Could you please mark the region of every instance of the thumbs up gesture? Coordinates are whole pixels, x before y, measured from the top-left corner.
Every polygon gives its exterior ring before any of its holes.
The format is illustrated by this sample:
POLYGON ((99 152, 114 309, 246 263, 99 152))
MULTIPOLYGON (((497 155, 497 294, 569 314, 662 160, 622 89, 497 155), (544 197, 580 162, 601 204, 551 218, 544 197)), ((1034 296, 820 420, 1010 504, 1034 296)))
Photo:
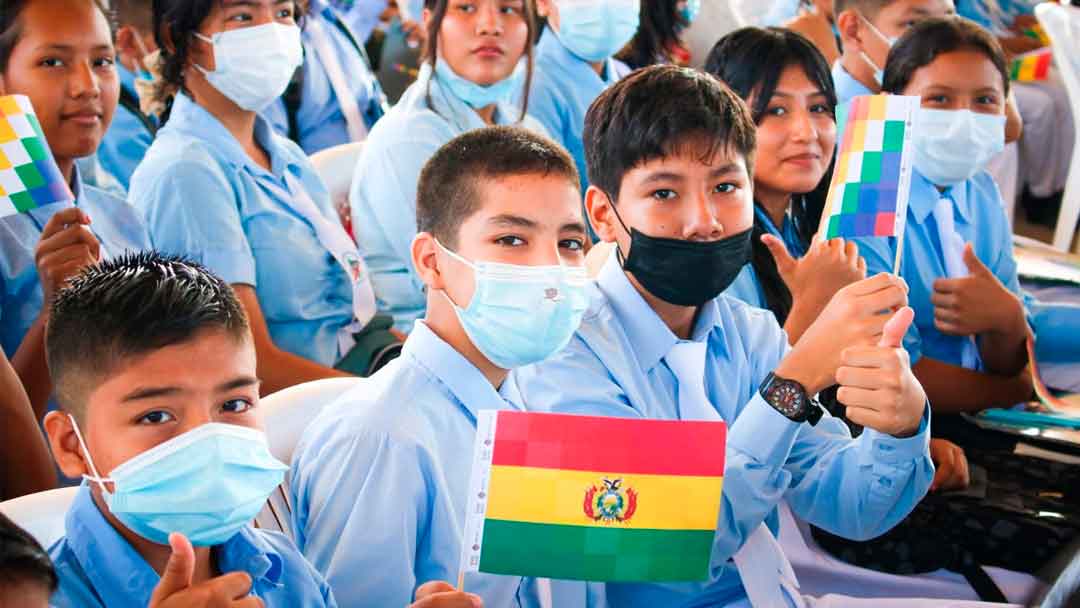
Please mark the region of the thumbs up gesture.
POLYGON ((962 256, 970 274, 966 277, 937 279, 934 283, 930 301, 934 307, 935 327, 944 334, 959 336, 970 336, 987 332, 998 333, 1009 333, 1025 324, 1023 308, 1019 298, 999 281, 992 271, 981 262, 973 251, 972 245, 968 242, 962 256))
POLYGON ((847 406, 846 415, 853 422, 886 434, 902 437, 911 436, 918 430, 926 405, 926 395, 921 385, 912 373, 908 355, 901 345, 903 337, 914 318, 914 310, 904 305, 884 325, 878 344, 871 346, 851 346, 841 353, 842 365, 836 370, 836 380, 840 387, 837 398, 847 406))
POLYGON ((247 573, 235 572, 223 575, 198 584, 192 585, 196 561, 194 550, 189 540, 183 534, 173 533, 168 537, 172 553, 159 582, 152 595, 148 608, 258 608, 264 605, 260 598, 248 595, 253 582, 247 573))

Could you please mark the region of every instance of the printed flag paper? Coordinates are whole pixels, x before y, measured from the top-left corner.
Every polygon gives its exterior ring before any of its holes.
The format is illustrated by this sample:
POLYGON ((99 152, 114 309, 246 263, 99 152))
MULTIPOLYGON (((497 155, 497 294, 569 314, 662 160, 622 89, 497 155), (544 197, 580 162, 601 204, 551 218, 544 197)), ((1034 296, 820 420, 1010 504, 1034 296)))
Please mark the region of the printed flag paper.
POLYGON ((838 138, 839 144, 836 164, 825 207, 827 211, 826 238, 880 236, 900 236, 905 218, 910 191, 912 160, 911 146, 914 118, 921 102, 919 97, 909 96, 876 95, 857 97, 837 109, 838 138))
POLYGON ((500 411, 482 411, 479 420, 462 555, 462 571, 596 581, 689 581, 706 579, 721 502, 726 434, 724 422, 665 421, 500 411))
POLYGON ((1051 39, 1041 24, 1037 23, 1032 26, 1024 30, 1023 34, 1028 37, 1038 41, 1045 46, 1051 46, 1051 39))
POLYGON ((0 217, 26 212, 50 204, 74 199, 47 145, 45 137, 28 97, 20 95, 0 97, 0 217))
POLYGON ((1050 69, 1053 62, 1052 51, 1048 49, 1044 49, 1018 56, 1011 61, 1010 78, 1015 82, 1035 82, 1044 81, 1049 78, 1050 69))

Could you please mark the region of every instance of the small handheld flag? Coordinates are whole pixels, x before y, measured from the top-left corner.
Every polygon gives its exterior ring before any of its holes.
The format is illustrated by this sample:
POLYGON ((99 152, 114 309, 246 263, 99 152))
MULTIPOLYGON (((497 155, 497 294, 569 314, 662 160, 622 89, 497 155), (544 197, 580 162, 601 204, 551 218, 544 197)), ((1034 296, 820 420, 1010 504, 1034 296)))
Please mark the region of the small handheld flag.
POLYGON ((43 132, 28 98, 22 95, 0 96, 0 217, 22 213, 50 204, 74 199, 49 149, 43 132))
MULTIPOLYGON (((910 194, 912 159, 911 145, 916 111, 920 106, 920 98, 911 96, 875 95, 857 97, 837 108, 838 142, 837 160, 825 207, 824 238, 884 236, 902 237, 910 194)), ((902 238, 897 251, 902 250, 902 238)))
POLYGON ((596 581, 689 581, 706 579, 720 509, 726 435, 724 422, 665 421, 500 411, 480 412, 462 554, 462 571, 596 581))
POLYGON ((1017 82, 1035 82, 1044 81, 1049 78, 1050 68, 1053 62, 1052 51, 1048 49, 1043 49, 1015 57, 1011 63, 1010 70, 1010 78, 1017 82))
POLYGON ((1045 46, 1049 46, 1051 43, 1050 37, 1040 23, 1036 23, 1028 28, 1023 30, 1023 34, 1028 37, 1038 41, 1045 46))

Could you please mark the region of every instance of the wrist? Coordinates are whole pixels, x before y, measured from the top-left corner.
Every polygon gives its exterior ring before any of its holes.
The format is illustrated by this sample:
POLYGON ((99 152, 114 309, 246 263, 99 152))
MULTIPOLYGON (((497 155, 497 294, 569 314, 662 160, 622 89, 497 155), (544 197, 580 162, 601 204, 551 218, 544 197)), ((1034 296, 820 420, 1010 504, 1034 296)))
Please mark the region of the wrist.
POLYGON ((820 371, 814 369, 814 366, 805 364, 794 350, 774 369, 774 374, 781 378, 796 381, 804 387, 808 395, 813 396, 831 384, 820 371))

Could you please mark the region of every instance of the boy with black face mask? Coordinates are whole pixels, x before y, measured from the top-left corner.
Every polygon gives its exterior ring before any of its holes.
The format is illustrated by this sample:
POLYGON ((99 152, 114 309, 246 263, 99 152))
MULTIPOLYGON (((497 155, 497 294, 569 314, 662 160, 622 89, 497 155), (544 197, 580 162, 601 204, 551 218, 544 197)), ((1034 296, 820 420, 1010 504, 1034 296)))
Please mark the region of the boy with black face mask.
POLYGON ((859 538, 878 536, 904 517, 925 493, 934 474, 928 451, 929 413, 921 386, 913 376, 900 340, 912 317, 903 281, 885 273, 841 289, 793 348, 771 314, 721 295, 749 259, 753 205, 751 168, 755 149, 754 125, 748 110, 735 94, 711 76, 668 65, 638 71, 602 94, 587 113, 585 137, 590 185, 586 198, 589 218, 602 240, 617 244, 593 287, 591 305, 570 344, 553 358, 515 372, 529 409, 582 414, 693 420, 725 420, 729 426, 722 512, 715 537, 710 581, 677 585, 607 584, 606 597, 611 606, 726 605, 750 600, 754 606, 784 606, 803 602, 775 537, 778 503, 785 498, 801 517, 838 534, 859 538), (810 398, 820 390, 837 382, 849 416, 868 430, 853 440, 844 424, 822 412, 810 398))

